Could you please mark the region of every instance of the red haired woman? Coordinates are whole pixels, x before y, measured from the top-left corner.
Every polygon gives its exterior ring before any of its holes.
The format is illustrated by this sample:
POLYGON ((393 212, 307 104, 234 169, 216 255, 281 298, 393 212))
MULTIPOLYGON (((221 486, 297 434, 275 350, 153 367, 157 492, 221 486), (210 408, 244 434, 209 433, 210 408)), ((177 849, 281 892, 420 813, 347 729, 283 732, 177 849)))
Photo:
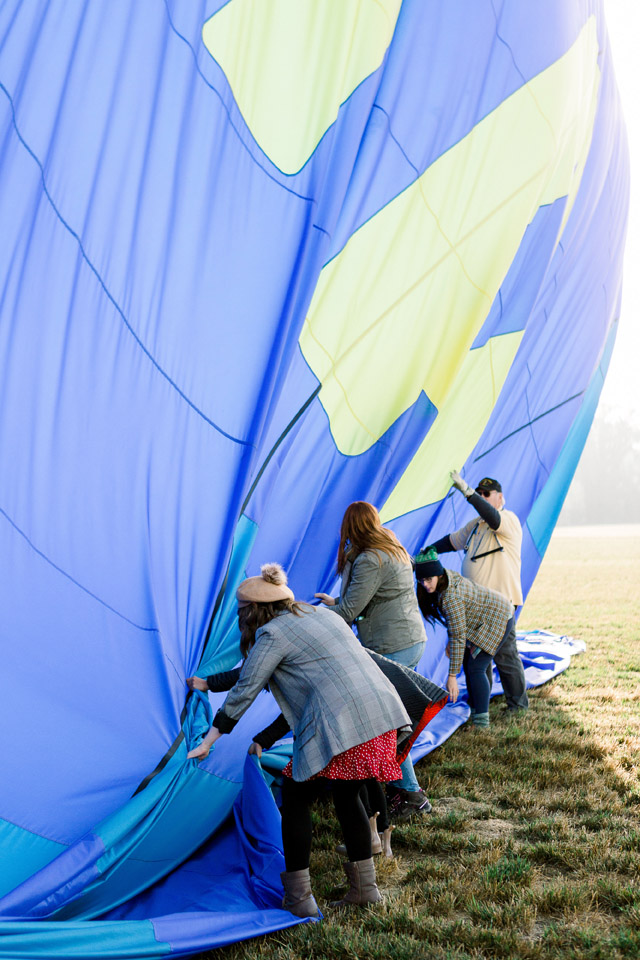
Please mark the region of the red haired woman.
MULTIPOLYGON (((411 668, 417 666, 425 647, 426 633, 415 593, 411 558, 393 532, 383 527, 377 510, 370 502, 356 501, 348 506, 343 517, 336 569, 342 578, 340 597, 336 599, 320 592, 315 596, 350 624, 355 624, 362 645, 388 658, 411 668)), ((403 778, 393 784, 398 789, 391 808, 394 819, 407 819, 414 813, 431 811, 431 805, 417 782, 410 756, 402 764, 403 778)))

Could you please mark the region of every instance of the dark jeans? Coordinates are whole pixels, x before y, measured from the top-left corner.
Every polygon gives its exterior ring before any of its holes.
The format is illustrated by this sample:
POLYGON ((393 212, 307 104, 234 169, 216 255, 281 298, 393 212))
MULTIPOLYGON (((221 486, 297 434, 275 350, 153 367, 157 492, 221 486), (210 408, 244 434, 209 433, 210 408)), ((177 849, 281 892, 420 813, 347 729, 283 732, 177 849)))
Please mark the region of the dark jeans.
POLYGON ((328 781, 324 778, 299 782, 284 776, 282 786, 282 831, 284 855, 287 872, 309 868, 312 832, 311 805, 321 792, 330 784, 336 814, 339 821, 350 861, 366 860, 371 857, 371 833, 368 818, 359 794, 364 781, 350 780, 334 780, 328 781))
MULTIPOLYGON (((499 674, 502 685, 507 706, 510 710, 527 709, 529 704, 526 688, 526 680, 523 665, 517 647, 516 636, 515 619, 513 619, 513 628, 496 652, 493 659, 499 674)), ((490 664, 489 665, 491 685, 493 678, 490 664)))
MULTIPOLYGON (((467 686, 469 703, 476 713, 481 714, 488 712, 491 689, 491 683, 489 676, 493 659, 497 663, 499 658, 505 647, 514 649, 522 678, 522 687, 520 691, 520 701, 524 693, 524 706, 528 705, 523 669, 516 645, 515 619, 513 616, 507 623, 504 636, 493 658, 487 652, 480 650, 474 658, 469 649, 465 649, 463 664, 467 686)), ((517 673, 517 667, 514 662, 512 653, 508 660, 511 672, 510 679, 517 673)))

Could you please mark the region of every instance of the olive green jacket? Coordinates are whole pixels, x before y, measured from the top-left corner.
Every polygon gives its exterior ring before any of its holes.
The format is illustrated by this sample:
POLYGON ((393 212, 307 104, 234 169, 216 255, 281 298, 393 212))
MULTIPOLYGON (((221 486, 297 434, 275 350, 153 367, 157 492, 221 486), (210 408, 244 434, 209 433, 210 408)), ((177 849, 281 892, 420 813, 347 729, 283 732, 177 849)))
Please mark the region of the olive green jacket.
POLYGON ((424 622, 417 603, 412 566, 408 563, 403 563, 380 550, 367 550, 358 555, 353 562, 346 563, 342 578, 341 593, 334 606, 327 607, 339 615, 349 624, 355 623, 359 639, 364 646, 382 655, 386 655, 426 641, 424 622))

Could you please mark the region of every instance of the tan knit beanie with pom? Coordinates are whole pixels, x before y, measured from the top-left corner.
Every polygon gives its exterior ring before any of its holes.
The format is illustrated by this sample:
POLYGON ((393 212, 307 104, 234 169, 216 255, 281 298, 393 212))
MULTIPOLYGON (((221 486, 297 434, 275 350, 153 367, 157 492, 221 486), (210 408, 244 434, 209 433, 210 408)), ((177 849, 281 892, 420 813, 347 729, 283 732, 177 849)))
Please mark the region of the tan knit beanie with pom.
POLYGON ((240 606, 251 602, 264 603, 273 602, 285 599, 295 599, 292 591, 287 585, 287 576, 282 567, 276 563, 270 563, 261 566, 261 575, 248 578, 241 583, 236 591, 236 598, 240 606))

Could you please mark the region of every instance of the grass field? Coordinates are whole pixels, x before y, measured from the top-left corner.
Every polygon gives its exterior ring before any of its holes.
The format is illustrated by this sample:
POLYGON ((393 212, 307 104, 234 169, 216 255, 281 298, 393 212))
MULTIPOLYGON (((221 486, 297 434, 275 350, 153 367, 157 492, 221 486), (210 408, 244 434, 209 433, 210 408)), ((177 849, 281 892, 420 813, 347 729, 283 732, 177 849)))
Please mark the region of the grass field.
MULTIPOLYGON (((323 960, 493 958, 609 960, 640 957, 640 781, 637 767, 640 745, 640 538, 563 537, 553 540, 522 615, 520 626, 545 628, 585 639, 588 648, 561 677, 531 693, 531 711, 521 720, 506 718, 500 697, 491 706, 492 726, 484 733, 466 726, 417 766, 418 777, 433 802, 434 814, 394 831, 395 858, 379 865, 379 881, 387 900, 380 907, 328 916, 321 924, 307 925, 203 955, 211 959, 323 960)), ((342 882, 336 824, 326 807, 315 813, 316 833, 311 865, 316 894, 321 902, 340 892, 342 882)))

